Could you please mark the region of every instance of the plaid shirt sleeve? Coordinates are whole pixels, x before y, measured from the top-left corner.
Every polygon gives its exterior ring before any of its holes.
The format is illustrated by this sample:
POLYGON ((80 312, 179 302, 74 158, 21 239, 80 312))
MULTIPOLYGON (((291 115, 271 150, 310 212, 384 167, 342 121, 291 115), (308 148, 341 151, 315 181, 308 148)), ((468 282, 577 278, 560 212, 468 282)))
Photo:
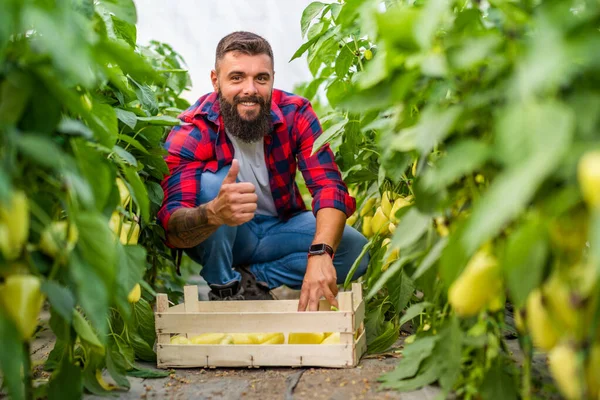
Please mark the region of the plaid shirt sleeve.
POLYGON ((334 160, 334 156, 328 143, 311 156, 314 142, 322 134, 322 129, 318 119, 308 100, 295 115, 295 126, 297 130, 298 152, 297 156, 299 168, 302 173, 308 188, 313 198, 312 207, 314 215, 320 208, 335 208, 344 212, 348 217, 352 215, 356 208, 355 199, 349 195, 347 187, 343 181, 339 170, 334 160))
POLYGON ((172 214, 179 208, 194 208, 198 203, 198 198, 200 190, 200 184, 199 173, 201 175, 205 162, 196 160, 193 154, 194 142, 189 134, 192 130, 197 128, 192 125, 185 125, 174 128, 169 136, 165 145, 169 153, 165 160, 170 171, 169 175, 165 177, 161 183, 163 189, 164 195, 163 203, 157 215, 159 221, 166 231, 168 226, 168 222, 172 214))

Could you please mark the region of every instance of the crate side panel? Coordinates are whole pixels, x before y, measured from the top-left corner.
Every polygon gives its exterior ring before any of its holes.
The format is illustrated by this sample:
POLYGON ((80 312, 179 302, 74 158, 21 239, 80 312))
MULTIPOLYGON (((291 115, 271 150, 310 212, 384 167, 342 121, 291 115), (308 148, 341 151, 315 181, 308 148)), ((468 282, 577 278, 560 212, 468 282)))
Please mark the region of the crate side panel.
POLYGON ((163 368, 174 367, 186 368, 193 367, 216 367, 301 366, 346 367, 352 366, 353 361, 351 348, 343 345, 177 345, 163 344, 158 349, 158 365, 163 368))
POLYGON ((266 313, 156 313, 156 327, 157 333, 226 333, 289 332, 353 332, 352 312, 318 312, 266 313))

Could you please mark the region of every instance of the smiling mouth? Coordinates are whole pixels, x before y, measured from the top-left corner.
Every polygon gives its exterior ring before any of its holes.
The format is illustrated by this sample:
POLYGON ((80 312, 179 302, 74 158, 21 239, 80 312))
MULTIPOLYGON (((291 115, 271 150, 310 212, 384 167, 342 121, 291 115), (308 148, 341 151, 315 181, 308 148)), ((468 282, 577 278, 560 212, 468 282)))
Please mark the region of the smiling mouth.
POLYGON ((238 104, 245 106, 246 107, 252 107, 258 105, 258 103, 254 102, 242 102, 238 104))

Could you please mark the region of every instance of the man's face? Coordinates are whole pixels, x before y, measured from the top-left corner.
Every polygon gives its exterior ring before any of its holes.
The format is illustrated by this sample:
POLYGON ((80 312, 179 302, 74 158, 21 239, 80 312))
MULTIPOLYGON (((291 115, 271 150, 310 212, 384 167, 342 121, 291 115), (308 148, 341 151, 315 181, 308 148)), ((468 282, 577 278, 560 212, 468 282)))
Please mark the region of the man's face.
POLYGON ((271 59, 267 54, 249 55, 238 52, 228 52, 218 63, 218 72, 214 70, 210 73, 214 89, 218 92, 221 105, 221 111, 226 127, 230 133, 248 142, 259 140, 266 134, 269 127, 270 118, 271 96, 273 88, 273 79, 274 73, 271 59))

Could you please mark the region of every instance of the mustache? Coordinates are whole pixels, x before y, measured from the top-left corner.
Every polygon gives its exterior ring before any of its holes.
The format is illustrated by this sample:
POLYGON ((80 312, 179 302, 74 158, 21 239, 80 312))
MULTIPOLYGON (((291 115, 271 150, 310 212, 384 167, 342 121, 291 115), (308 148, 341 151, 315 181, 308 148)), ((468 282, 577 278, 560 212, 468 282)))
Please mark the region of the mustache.
POLYGON ((263 105, 267 104, 266 103, 265 99, 259 96, 253 95, 255 96, 238 97, 238 96, 234 97, 233 101, 235 106, 236 105, 245 102, 254 102, 263 105))

